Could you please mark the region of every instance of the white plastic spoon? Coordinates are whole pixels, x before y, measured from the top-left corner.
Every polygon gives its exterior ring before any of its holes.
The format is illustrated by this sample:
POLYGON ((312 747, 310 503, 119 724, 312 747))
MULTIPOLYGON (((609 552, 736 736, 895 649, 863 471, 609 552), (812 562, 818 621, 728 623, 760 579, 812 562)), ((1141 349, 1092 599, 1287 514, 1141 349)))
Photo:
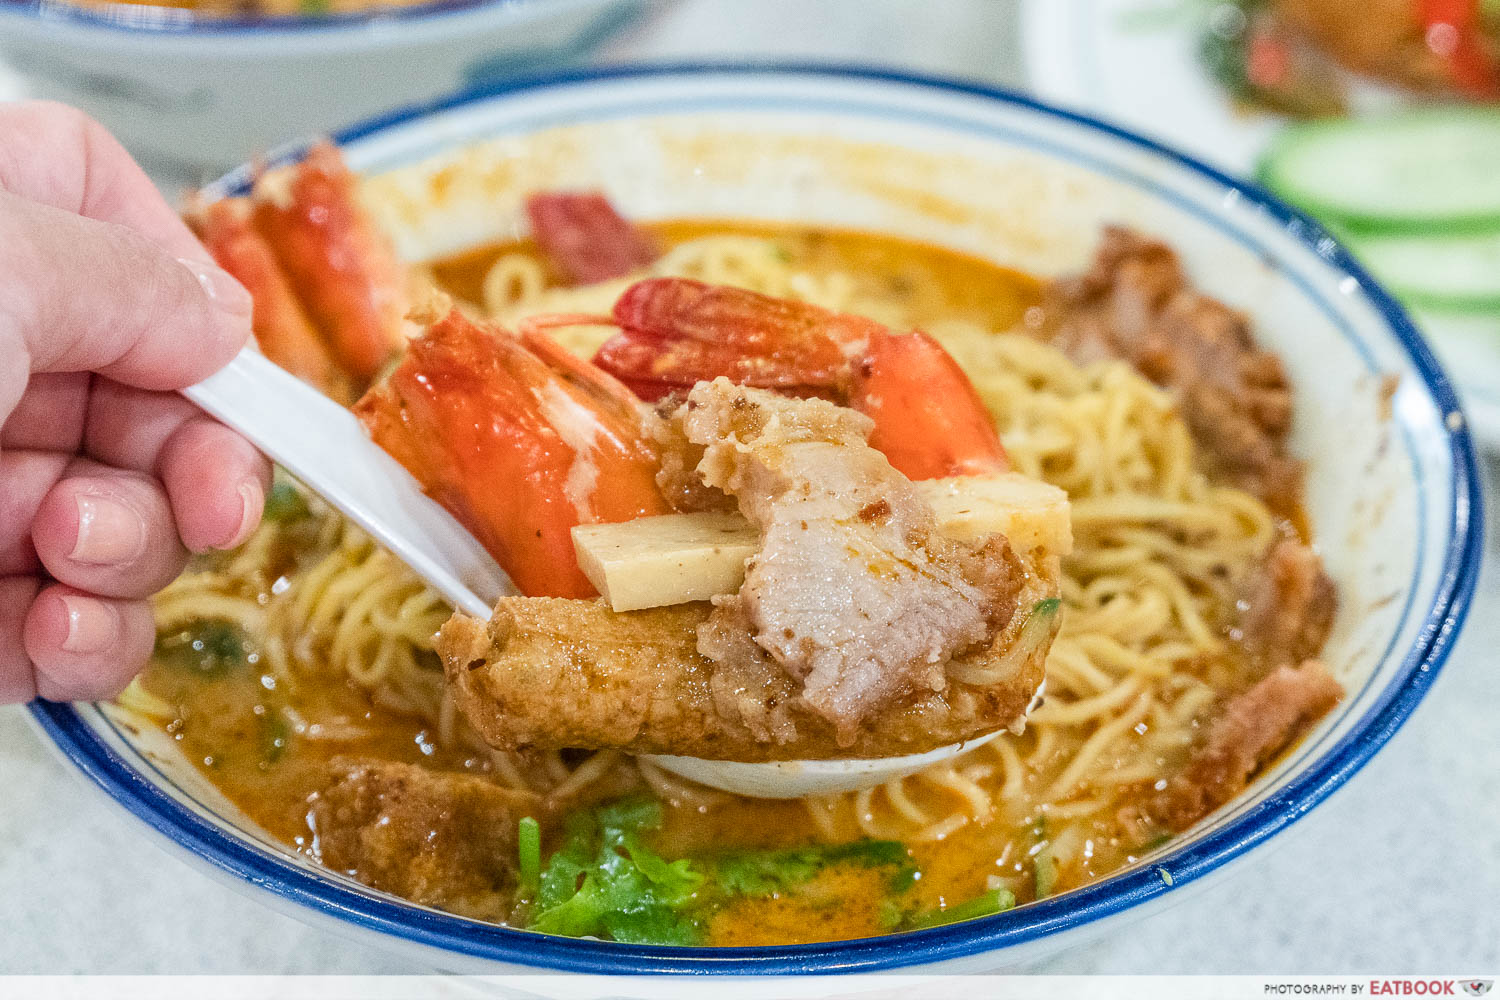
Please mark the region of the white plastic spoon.
MULTIPOLYGON (((257 448, 348 517, 443 595, 454 607, 486 620, 500 597, 519 593, 511 580, 489 554, 445 509, 423 493, 415 478, 369 438, 355 415, 248 348, 214 376, 182 392, 192 402, 251 441, 257 448)), ((999 732, 920 754, 874 759, 747 763, 658 755, 647 758, 670 772, 717 789, 759 798, 793 798, 858 790, 901 777, 990 742, 999 732)), ((1027 714, 1042 696, 1039 687, 1027 714)))
POLYGON ((748 763, 651 754, 644 758, 664 769, 702 785, 750 797, 772 799, 786 799, 828 795, 861 790, 918 772, 928 766, 987 744, 1001 733, 997 732, 921 754, 872 759, 787 761, 764 763, 748 763))
MULTIPOLYGON (((768 763, 748 763, 651 754, 645 758, 666 770, 700 784, 749 797, 783 799, 856 791, 915 773, 929 766, 981 747, 1004 734, 1006 730, 999 730, 969 740, 919 754, 870 759, 788 761, 768 763)), ((1045 685, 1045 677, 1025 711, 1028 716, 1042 701, 1045 685)))
POLYGON ((248 348, 214 376, 182 392, 192 402, 251 441, 256 447, 357 524, 437 590, 456 608, 488 620, 499 597, 519 593, 507 575, 489 554, 445 509, 423 493, 414 477, 370 439, 354 414, 248 348))

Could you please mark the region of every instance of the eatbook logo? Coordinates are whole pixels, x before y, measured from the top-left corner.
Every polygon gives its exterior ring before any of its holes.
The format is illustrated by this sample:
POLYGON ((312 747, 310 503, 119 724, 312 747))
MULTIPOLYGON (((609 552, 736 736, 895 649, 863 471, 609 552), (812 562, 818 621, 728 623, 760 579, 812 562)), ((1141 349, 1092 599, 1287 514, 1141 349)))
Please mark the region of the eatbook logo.
POLYGON ((1489 993, 1493 985, 1493 980, 1470 980, 1461 982, 1461 986, 1463 990, 1467 995, 1475 997, 1483 996, 1489 993))

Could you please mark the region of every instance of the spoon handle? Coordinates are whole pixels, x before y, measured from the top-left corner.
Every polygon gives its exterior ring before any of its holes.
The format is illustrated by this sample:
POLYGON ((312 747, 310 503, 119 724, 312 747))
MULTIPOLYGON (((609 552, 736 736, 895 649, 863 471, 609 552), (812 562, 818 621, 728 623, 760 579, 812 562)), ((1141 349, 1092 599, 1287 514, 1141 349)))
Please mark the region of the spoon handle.
POLYGON ((189 400, 251 441, 260 450, 360 526, 443 595, 454 607, 486 619, 499 596, 516 593, 514 586, 495 560, 449 513, 422 492, 414 477, 369 438, 353 414, 248 348, 218 373, 182 392, 189 400))

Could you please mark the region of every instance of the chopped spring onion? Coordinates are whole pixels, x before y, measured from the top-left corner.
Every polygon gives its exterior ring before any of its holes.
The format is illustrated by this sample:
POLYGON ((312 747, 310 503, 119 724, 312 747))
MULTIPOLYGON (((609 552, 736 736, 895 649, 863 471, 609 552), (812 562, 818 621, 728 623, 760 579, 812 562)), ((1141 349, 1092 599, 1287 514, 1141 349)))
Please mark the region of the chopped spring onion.
POLYGON ((1056 861, 1049 848, 1044 847, 1036 856, 1034 860, 1035 884, 1035 893, 1038 900, 1045 898, 1054 892, 1057 879, 1057 866, 1056 861))
POLYGON ((540 826, 535 818, 528 816, 520 820, 518 826, 519 882, 518 893, 521 898, 528 901, 536 898, 540 883, 541 861, 541 849, 540 826))
POLYGON ((994 914, 1014 908, 1016 904, 1015 896, 1009 889, 999 888, 986 892, 978 897, 953 906, 915 913, 898 926, 904 930, 917 930, 954 923, 994 914))

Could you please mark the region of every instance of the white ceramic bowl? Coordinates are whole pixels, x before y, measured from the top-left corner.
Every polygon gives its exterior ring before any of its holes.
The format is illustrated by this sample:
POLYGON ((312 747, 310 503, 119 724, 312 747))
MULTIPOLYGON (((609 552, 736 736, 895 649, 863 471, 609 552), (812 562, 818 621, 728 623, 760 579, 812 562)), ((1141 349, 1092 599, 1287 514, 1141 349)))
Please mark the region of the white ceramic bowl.
POLYGON ((49 0, 0 0, 0 55, 28 78, 35 96, 61 100, 89 111, 154 168, 206 178, 288 140, 330 130, 350 121, 487 82, 498 75, 568 58, 602 39, 643 6, 645 0, 430 0, 408 8, 314 18, 207 19, 182 9, 122 4, 92 9, 49 0))
MULTIPOLYGON (((1107 221, 1127 222, 1170 240, 1201 287, 1251 314, 1259 338, 1285 358, 1299 398, 1292 446, 1309 464, 1307 511, 1342 599, 1326 658, 1350 691, 1343 704, 1251 790, 1169 847, 1087 888, 984 919, 896 937, 746 950, 649 947, 547 937, 509 930, 414 906, 318 868, 257 832, 177 754, 172 742, 109 706, 36 704, 32 710, 49 735, 99 787, 189 856, 274 903, 446 968, 495 970, 522 967, 598 972, 791 972, 907 968, 979 971, 1011 964, 1189 893, 1313 808, 1364 764, 1413 710, 1447 654, 1472 594, 1481 547, 1479 486, 1466 425, 1446 376, 1400 309, 1318 228, 1254 188, 1120 130, 1013 95, 949 82, 854 70, 665 67, 556 76, 387 118, 340 136, 405 255, 422 259, 517 231, 522 194, 539 186, 598 185, 632 217, 735 216, 864 227, 935 241, 1043 275, 1065 273, 1083 265, 1107 221), (1387 374, 1400 380, 1383 418, 1380 385, 1387 374)), ((242 169, 216 185, 220 194, 243 189, 249 172, 242 169)))

